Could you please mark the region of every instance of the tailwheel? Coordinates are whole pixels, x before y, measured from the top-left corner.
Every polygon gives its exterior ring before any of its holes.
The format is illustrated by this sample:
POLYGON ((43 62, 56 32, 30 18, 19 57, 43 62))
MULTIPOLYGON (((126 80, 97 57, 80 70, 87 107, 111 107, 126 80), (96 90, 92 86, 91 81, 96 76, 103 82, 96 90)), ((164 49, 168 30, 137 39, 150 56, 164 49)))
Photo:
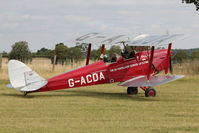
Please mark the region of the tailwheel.
POLYGON ((28 92, 23 92, 25 97, 26 95, 27 97, 28 92))
POLYGON ((145 94, 146 97, 155 97, 156 95, 156 90, 153 88, 150 87, 146 89, 145 94))
POLYGON ((131 95, 135 95, 138 94, 138 88, 136 87, 128 87, 127 90, 127 94, 131 95))

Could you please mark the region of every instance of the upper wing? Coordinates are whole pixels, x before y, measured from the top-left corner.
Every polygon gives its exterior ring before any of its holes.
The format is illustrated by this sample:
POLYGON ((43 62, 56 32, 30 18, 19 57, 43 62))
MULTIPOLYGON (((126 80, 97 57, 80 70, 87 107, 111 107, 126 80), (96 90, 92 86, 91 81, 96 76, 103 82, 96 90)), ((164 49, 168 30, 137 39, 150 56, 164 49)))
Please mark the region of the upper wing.
POLYGON ((147 76, 141 76, 134 78, 131 79, 126 81, 119 84, 121 86, 136 87, 150 87, 159 85, 164 84, 169 82, 174 81, 176 80, 185 77, 182 75, 168 75, 164 76, 152 76, 148 81, 147 76))
POLYGON ((132 42, 129 43, 130 46, 159 46, 161 45, 171 43, 169 42, 173 41, 178 38, 183 36, 183 34, 179 34, 167 35, 151 35, 143 34, 141 35, 140 35, 134 38, 132 42))
POLYGON ((164 35, 151 35, 143 34, 138 36, 133 39, 132 39, 128 36, 122 34, 122 35, 103 34, 101 34, 96 32, 92 32, 81 36, 77 38, 76 37, 76 42, 83 43, 89 43, 101 45, 102 44, 115 44, 124 42, 128 43, 129 46, 158 46, 163 44, 167 44, 184 35, 182 34, 164 35))
POLYGON ((89 33, 81 36, 77 38, 76 37, 76 42, 85 43, 100 44, 98 45, 105 44, 115 44, 119 42, 126 42, 131 40, 129 40, 130 38, 125 35, 118 35, 106 34, 102 34, 95 32, 91 32, 93 33, 89 33))

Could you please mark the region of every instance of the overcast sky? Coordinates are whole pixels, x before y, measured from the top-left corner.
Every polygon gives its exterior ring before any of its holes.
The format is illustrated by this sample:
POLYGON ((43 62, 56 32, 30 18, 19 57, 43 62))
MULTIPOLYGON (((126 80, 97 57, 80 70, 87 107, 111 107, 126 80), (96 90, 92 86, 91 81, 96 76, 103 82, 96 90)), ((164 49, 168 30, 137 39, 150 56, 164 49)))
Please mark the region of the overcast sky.
POLYGON ((62 42, 68 46, 72 46, 75 38, 83 34, 91 32, 96 32, 112 34, 125 34, 133 37, 141 33, 150 34, 165 34, 168 30, 170 34, 175 33, 180 33, 190 36, 187 39, 175 42, 174 48, 199 48, 199 12, 195 11, 195 6, 192 4, 182 4, 182 0, 0 0, 0 51, 10 51, 13 44, 18 41, 27 41, 31 51, 35 51, 43 47, 53 49, 56 43, 62 42))

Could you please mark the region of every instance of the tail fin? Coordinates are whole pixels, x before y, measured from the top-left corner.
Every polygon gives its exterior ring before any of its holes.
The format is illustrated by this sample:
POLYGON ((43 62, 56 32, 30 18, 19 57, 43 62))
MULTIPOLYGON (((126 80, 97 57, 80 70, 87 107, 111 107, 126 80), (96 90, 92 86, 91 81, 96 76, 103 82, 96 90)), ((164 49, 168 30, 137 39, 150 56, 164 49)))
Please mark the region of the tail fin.
POLYGON ((48 83, 45 79, 41 77, 35 72, 23 63, 19 61, 15 60, 10 60, 8 64, 8 70, 10 82, 13 88, 17 89, 15 90, 26 92, 35 91, 46 85, 48 83))

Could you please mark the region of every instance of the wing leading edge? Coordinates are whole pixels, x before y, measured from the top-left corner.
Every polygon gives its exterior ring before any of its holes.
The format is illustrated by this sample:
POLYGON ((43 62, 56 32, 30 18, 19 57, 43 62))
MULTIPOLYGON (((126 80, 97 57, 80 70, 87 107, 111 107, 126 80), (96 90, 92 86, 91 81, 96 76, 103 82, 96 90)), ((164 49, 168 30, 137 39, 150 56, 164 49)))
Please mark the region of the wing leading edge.
POLYGON ((141 76, 134 78, 131 79, 126 81, 119 84, 120 86, 135 87, 150 87, 159 85, 171 82, 184 77, 184 75, 168 75, 164 76, 152 76, 148 81, 147 76, 141 76))
POLYGON ((129 46, 159 46, 170 43, 171 42, 183 36, 183 34, 179 34, 165 35, 151 35, 144 34, 140 35, 134 38, 132 42, 129 43, 129 46))

